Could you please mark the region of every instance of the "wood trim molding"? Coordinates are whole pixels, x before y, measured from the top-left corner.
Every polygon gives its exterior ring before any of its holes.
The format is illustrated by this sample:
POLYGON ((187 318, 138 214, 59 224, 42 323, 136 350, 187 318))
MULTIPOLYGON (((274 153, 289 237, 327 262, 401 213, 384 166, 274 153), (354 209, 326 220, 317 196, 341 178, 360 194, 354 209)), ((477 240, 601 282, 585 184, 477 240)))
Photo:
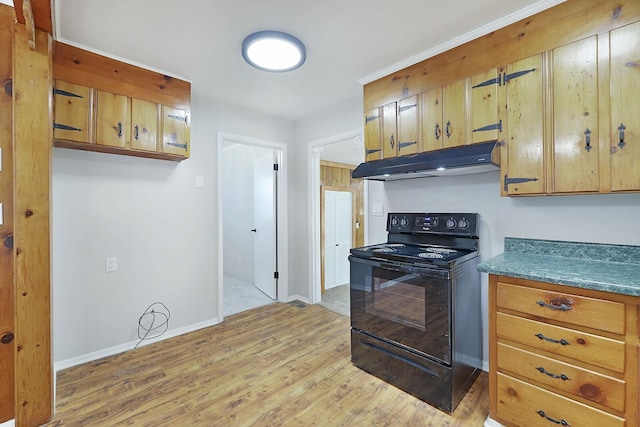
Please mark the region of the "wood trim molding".
POLYGON ((324 166, 338 168, 353 170, 355 169, 357 165, 353 165, 349 164, 330 161, 322 160, 320 160, 320 166, 324 166))
POLYGON ((57 41, 54 46, 53 59, 53 78, 116 94, 182 109, 190 112, 191 94, 191 83, 186 81, 110 58, 57 41))
POLYGON ((13 86, 14 198, 15 235, 14 239, 15 275, 15 410, 16 426, 29 426, 40 425, 48 421, 53 413, 53 372, 51 346, 51 282, 50 209, 52 134, 51 100, 52 96, 51 59, 52 39, 50 34, 37 29, 35 51, 27 47, 28 34, 24 25, 16 25, 14 45, 13 86))
MULTIPOLYGON (((35 28, 53 35, 52 5, 50 0, 26 0, 31 3, 31 7, 35 28)), ((17 20, 21 24, 25 24, 26 22, 23 10, 25 1, 23 0, 13 0, 17 20)))

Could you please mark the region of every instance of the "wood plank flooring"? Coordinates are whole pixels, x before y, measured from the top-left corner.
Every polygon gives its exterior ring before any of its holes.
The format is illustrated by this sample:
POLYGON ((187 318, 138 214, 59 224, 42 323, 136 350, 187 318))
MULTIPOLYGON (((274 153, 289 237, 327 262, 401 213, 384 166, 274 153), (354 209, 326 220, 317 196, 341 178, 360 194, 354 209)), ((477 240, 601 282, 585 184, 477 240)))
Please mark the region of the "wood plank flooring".
POLYGON ((350 361, 349 319, 320 306, 274 303, 228 317, 223 323, 110 357, 67 369, 58 373, 56 415, 47 426, 312 426, 482 426, 489 411, 487 373, 481 374, 451 417, 400 390, 353 366, 350 361))

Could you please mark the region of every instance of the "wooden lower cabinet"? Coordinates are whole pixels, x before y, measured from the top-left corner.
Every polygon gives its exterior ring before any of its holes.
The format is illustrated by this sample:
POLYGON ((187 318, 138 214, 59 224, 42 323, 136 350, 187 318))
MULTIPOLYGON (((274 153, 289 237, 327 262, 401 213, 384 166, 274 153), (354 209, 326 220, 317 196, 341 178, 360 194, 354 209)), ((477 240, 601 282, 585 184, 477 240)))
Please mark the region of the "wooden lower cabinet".
POLYGON ((507 427, 530 427, 559 425, 577 427, 638 426, 638 380, 640 376, 640 297, 635 297, 503 276, 489 275, 490 417, 507 427))

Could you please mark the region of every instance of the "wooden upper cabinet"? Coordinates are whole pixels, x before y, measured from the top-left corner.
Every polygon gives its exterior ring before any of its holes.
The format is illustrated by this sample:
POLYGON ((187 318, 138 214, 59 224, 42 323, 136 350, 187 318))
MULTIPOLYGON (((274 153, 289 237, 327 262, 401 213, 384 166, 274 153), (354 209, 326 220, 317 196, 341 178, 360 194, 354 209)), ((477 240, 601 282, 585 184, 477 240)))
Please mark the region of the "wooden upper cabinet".
POLYGON ((398 155, 413 154, 422 151, 422 133, 420 130, 420 116, 422 94, 420 94, 401 99, 398 103, 398 155))
POLYGON ((427 91, 423 94, 422 123, 422 151, 430 151, 443 148, 443 136, 442 113, 442 101, 443 91, 442 87, 438 87, 427 91))
POLYGON ((539 54, 507 65, 506 72, 503 76, 503 87, 506 92, 506 108, 502 111, 503 117, 503 127, 506 122, 506 164, 502 164, 502 195, 537 194, 545 194, 544 129, 544 106, 543 55, 539 54))
POLYGON ((610 68, 611 135, 610 140, 611 172, 611 191, 623 191, 640 190, 640 103, 637 98, 640 91, 640 21, 632 24, 610 31, 610 68))
POLYGON ((398 103, 397 121, 398 137, 398 155, 414 154, 422 151, 422 147, 421 140, 422 136, 421 129, 421 95, 419 94, 400 100, 398 103))
POLYGON ((190 147, 189 142, 190 134, 189 117, 186 111, 181 109, 164 106, 162 106, 162 152, 172 154, 189 157, 190 147))
POLYGON ((471 77, 471 94, 470 98, 471 116, 470 116, 472 132, 471 137, 471 143, 477 143, 497 140, 502 128, 502 123, 498 117, 498 92, 501 82, 501 77, 498 72, 497 67, 486 72, 477 74, 471 77))
POLYGON ((128 111, 128 99, 126 96, 118 95, 103 91, 97 91, 96 124, 96 143, 100 145, 123 148, 127 146, 127 137, 129 128, 128 111))
POLYGON ((379 107, 368 111, 365 115, 364 140, 365 152, 365 161, 370 161, 380 159, 382 158, 381 137, 381 125, 382 121, 380 109, 379 107))
POLYGON ((560 193, 583 192, 599 192, 599 183, 598 68, 597 38, 594 36, 589 38, 557 48, 552 51, 553 111, 553 191, 560 193))
POLYGON ((382 106, 382 138, 383 158, 395 157, 398 155, 397 136, 397 103, 395 102, 382 106))
POLYGON ((466 97, 466 79, 463 79, 444 86, 443 91, 442 116, 443 128, 443 147, 446 148, 463 145, 467 143, 466 136, 466 109, 465 105, 466 97))
POLYGON ((54 139, 58 139, 86 143, 90 143, 91 137, 92 90, 87 87, 58 80, 56 80, 54 90, 54 131, 53 135, 54 139))
POLYGON ((159 120, 158 122, 159 107, 157 104, 132 98, 131 103, 131 116, 130 143, 131 149, 157 152, 158 144, 158 134, 159 120))

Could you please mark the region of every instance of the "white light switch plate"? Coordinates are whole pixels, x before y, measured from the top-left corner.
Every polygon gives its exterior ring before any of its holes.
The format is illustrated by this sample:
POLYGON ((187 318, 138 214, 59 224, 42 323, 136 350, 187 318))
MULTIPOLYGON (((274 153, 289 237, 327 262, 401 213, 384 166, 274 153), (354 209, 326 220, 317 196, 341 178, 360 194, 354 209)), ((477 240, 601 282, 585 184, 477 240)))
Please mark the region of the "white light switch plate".
POLYGON ((199 175, 195 177, 195 187, 198 188, 203 188, 204 186, 204 177, 200 175, 199 175))
POLYGON ((383 203, 381 203, 375 202, 371 204, 371 215, 374 216, 383 216, 383 213, 384 207, 383 203))

